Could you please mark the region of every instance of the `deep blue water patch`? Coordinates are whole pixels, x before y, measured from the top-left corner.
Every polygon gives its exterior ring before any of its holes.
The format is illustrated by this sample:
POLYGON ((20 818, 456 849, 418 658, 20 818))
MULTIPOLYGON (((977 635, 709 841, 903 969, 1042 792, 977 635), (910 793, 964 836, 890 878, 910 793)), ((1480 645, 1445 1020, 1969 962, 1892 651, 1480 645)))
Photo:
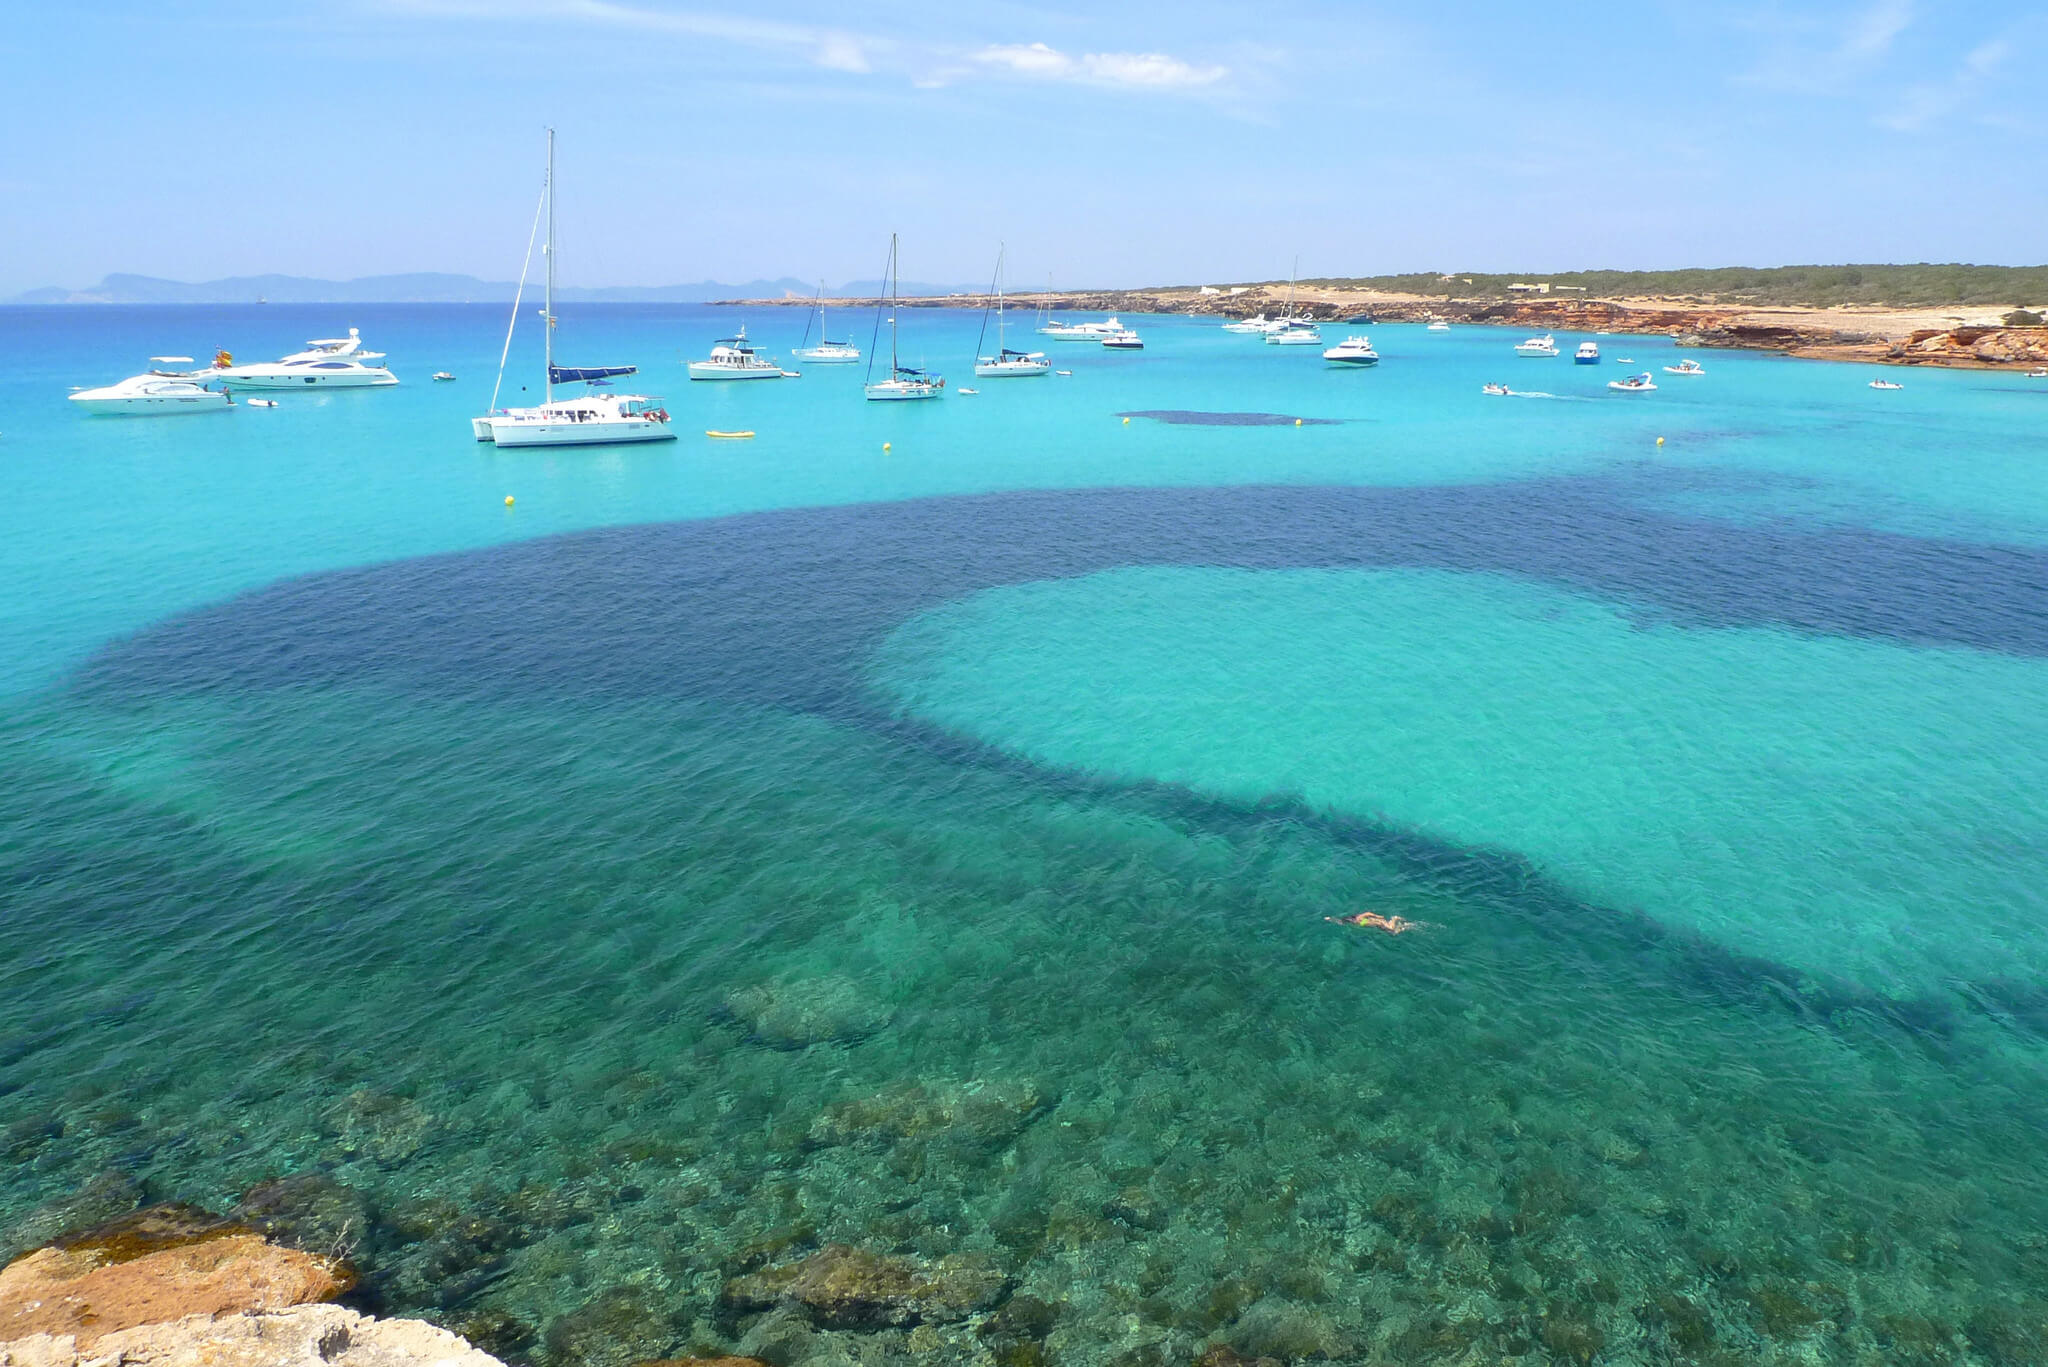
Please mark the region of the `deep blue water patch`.
POLYGON ((1120 412, 1116 416, 1146 418, 1172 425, 1241 427, 1340 425, 1348 420, 1307 417, 1265 412, 1216 412, 1193 410, 1131 410, 1120 412))

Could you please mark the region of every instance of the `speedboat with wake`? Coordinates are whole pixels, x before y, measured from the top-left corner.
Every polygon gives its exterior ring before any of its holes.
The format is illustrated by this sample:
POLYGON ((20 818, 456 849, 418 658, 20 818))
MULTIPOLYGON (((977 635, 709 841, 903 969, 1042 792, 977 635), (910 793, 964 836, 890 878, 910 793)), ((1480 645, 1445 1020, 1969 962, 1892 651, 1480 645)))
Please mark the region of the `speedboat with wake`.
POLYGON ((1654 391, 1657 387, 1649 372, 1643 372, 1623 380, 1609 382, 1607 387, 1612 391, 1628 393, 1633 393, 1654 391))
POLYGON ((1672 375, 1687 376, 1700 376, 1705 374, 1703 366, 1697 361, 1689 357, 1680 361, 1675 365, 1663 367, 1664 373, 1672 375))
POLYGON ((1327 362, 1349 368, 1361 368, 1377 365, 1379 358, 1366 335, 1354 335, 1339 344, 1324 351, 1323 358, 1327 362))
POLYGON ((228 351, 218 351, 213 362, 213 379, 244 388, 346 388, 394 386, 400 382, 382 363, 385 354, 363 350, 358 329, 351 327, 346 338, 309 340, 305 349, 274 362, 237 365, 228 351))
MULTIPOLYGON (((233 406, 229 392, 211 390, 188 373, 154 369, 111 385, 77 390, 68 395, 68 399, 90 414, 106 416, 140 416, 223 411, 233 406)), ((152 364, 192 364, 191 357, 163 356, 149 358, 152 364)))
POLYGON ((1540 337, 1531 337, 1515 345, 1514 350, 1517 356, 1529 358, 1555 357, 1560 354, 1553 335, 1546 334, 1540 337))
POLYGON ((554 129, 548 129, 547 175, 543 193, 549 228, 545 251, 547 265, 543 317, 545 345, 545 402, 539 406, 498 409, 496 403, 518 315, 531 254, 531 240, 515 296, 491 408, 485 415, 471 420, 477 441, 490 441, 500 447, 597 445, 675 440, 667 412, 653 396, 605 393, 611 379, 637 373, 637 366, 566 367, 555 364, 553 347, 558 320, 551 310, 556 258, 554 247, 554 129), (577 398, 556 401, 555 386, 583 383, 587 391, 577 398))
POLYGON ((749 343, 743 326, 734 337, 718 339, 707 359, 689 362, 687 366, 688 378, 693 381, 750 380, 781 378, 788 374, 773 358, 763 356, 749 343))
POLYGON ((1482 386, 1482 393, 1489 396, 1509 396, 1513 392, 1506 384, 1489 382, 1482 386))

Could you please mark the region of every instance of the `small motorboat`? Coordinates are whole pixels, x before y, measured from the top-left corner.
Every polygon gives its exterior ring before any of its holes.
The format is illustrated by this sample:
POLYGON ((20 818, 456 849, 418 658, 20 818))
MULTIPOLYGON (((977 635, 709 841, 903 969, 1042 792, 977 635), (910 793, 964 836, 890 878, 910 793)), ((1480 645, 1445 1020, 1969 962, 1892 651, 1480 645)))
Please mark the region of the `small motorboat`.
POLYGON ((2033 379, 2048 379, 2048 367, 2039 367, 2028 372, 2026 378, 2033 379))
POLYGON ((1055 376, 1060 377, 1071 377, 1074 373, 1070 370, 1061 369, 1054 372, 1055 376))
POLYGON ((456 378, 452 373, 444 371, 438 371, 432 374, 432 380, 436 382, 445 382, 454 381, 456 378))
POLYGON ((1124 328, 1120 332, 1102 337, 1100 345, 1105 349, 1131 351, 1144 350, 1144 343, 1139 335, 1134 329, 1124 328))
POLYGON ((1370 367, 1377 364, 1379 358, 1366 335, 1361 334, 1349 337, 1343 342, 1324 351, 1323 358, 1332 364, 1352 368, 1370 367))
POLYGON ((1690 376, 1699 376, 1705 373, 1703 366, 1697 361, 1687 357, 1675 365, 1663 367, 1664 373, 1673 375, 1690 376))
POLYGON ((956 391, 958 394, 967 396, 978 395, 980 391, 977 389, 969 387, 962 387, 956 391))
POLYGON ((718 339, 707 359, 689 362, 686 367, 689 379, 694 381, 751 380, 788 377, 788 373, 772 358, 763 356, 750 344, 743 326, 734 337, 718 339))
POLYGON ((1512 390, 1505 384, 1497 383, 1487 383, 1482 386, 1482 393, 1491 396, 1508 396, 1512 394, 1512 390))
POLYGON ((1446 332, 1450 330, 1450 323, 1446 320, 1439 318, 1434 318, 1428 324, 1426 330, 1432 332, 1446 332))
POLYGON ((273 409, 278 406, 277 401, 268 399, 252 398, 244 401, 250 408, 273 409))
POLYGON ((1552 335, 1546 334, 1540 337, 1531 337, 1516 345, 1514 349, 1518 356, 1530 358, 1555 357, 1561 354, 1552 335))
POLYGON ((1657 387, 1649 372, 1643 372, 1623 380, 1608 382, 1608 388, 1613 391, 1629 393, 1654 391, 1657 387))
POLYGON ((1903 384, 1880 379, 1869 381, 1869 387, 1878 390, 1900 390, 1904 388, 1903 384))
POLYGON ((1581 342, 1575 352, 1574 363, 1578 365, 1596 365, 1600 363, 1600 353, 1598 343, 1592 340, 1586 340, 1581 342))
POLYGON ((1631 365, 1635 363, 1633 357, 1617 357, 1615 360, 1617 364, 1627 365, 1631 365))

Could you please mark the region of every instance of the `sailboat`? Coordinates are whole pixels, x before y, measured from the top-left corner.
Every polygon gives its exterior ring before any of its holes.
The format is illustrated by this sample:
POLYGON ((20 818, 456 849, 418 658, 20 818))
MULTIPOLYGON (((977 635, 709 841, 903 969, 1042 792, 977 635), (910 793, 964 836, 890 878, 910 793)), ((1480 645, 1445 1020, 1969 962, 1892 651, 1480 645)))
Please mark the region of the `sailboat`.
POLYGON ((825 289, 822 279, 812 318, 807 320, 803 343, 791 353, 797 359, 820 364, 850 363, 861 359, 862 352, 849 341, 836 342, 829 339, 824 323, 825 307, 825 289), (811 325, 814 320, 817 324, 820 340, 816 347, 808 344, 811 325))
POLYGON ((871 351, 864 391, 867 399, 876 401, 932 399, 943 396, 944 378, 920 369, 903 366, 898 357, 898 329, 897 316, 900 310, 897 236, 892 234, 887 272, 888 292, 879 303, 876 326, 876 342, 878 338, 882 310, 886 310, 891 331, 891 362, 889 378, 879 382, 872 379, 874 357, 871 351))
POLYGON ((1295 311, 1295 291, 1298 274, 1298 256, 1290 280, 1286 308, 1277 324, 1266 329, 1264 340, 1268 345, 1320 345, 1323 340, 1319 329, 1311 318, 1295 311))
POLYGON ((978 354, 985 338, 991 306, 996 319, 998 330, 998 351, 993 355, 979 354, 974 368, 976 378, 1033 377, 1047 375, 1052 367, 1043 353, 1021 351, 1008 348, 1005 343, 1004 298, 1002 275, 1004 249, 1000 247, 992 284, 990 305, 985 307, 977 349, 978 354))
POLYGON ((601 392, 612 378, 636 373, 636 366, 564 367, 554 364, 554 343, 557 320, 551 308, 555 280, 554 169, 554 129, 548 129, 547 172, 533 230, 537 231, 543 208, 549 226, 543 252, 546 258, 546 289, 543 313, 545 332, 545 403, 536 407, 498 409, 497 403, 532 253, 533 231, 517 289, 490 411, 471 421, 477 441, 494 441, 499 447, 588 445, 676 439, 658 398, 601 392), (583 396, 557 402, 554 392, 556 385, 585 384, 583 396))

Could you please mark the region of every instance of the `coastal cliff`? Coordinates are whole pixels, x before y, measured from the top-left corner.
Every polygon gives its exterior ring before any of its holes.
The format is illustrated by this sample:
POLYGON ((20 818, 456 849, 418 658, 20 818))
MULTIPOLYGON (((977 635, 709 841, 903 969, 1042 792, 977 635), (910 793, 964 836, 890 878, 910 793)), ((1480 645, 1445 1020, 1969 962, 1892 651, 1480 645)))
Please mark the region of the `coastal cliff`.
MULTIPOLYGON (((1605 299, 1580 296, 1476 300, 1329 288, 1298 288, 1265 285, 1225 295, 1182 289, 1034 293, 1009 296, 1012 309, 1105 314, 1180 314, 1234 319, 1291 310, 1324 323, 1366 316, 1377 322, 1412 322, 1440 319, 1459 325, 1482 325, 1531 330, 1673 337, 1688 347, 1768 350, 1799 357, 1941 367, 2010 368, 2048 365, 2048 327, 2013 327, 1920 309, 1755 307, 1658 299, 1605 299)), ((983 304, 980 295, 904 297, 899 305, 914 308, 974 308, 983 304)), ((810 306, 810 299, 788 298, 715 301, 733 306, 810 306)), ((834 300, 839 308, 875 307, 877 299, 834 300)))

